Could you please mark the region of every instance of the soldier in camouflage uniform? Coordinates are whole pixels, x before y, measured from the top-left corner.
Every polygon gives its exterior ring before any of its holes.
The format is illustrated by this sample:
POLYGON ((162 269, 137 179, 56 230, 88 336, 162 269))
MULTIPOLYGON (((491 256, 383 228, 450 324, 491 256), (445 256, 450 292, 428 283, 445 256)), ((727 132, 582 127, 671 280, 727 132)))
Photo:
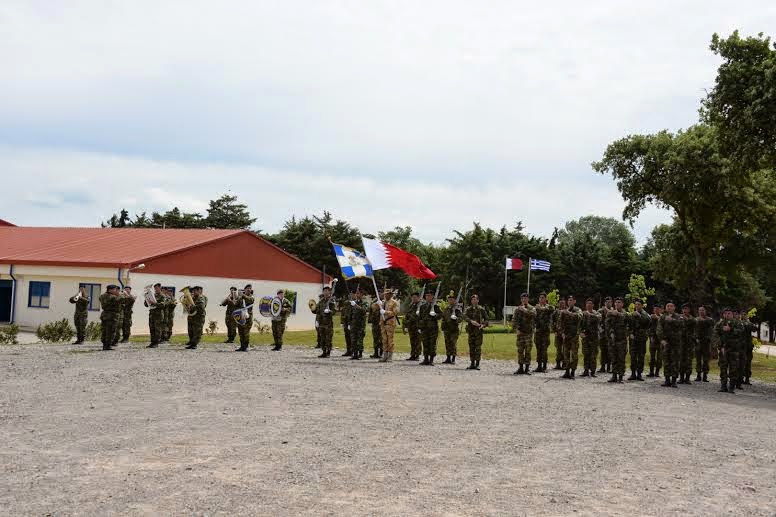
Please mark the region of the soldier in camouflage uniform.
POLYGON ((575 306, 575 296, 569 295, 567 299, 567 309, 561 311, 560 322, 560 328, 563 338, 563 347, 564 366, 565 372, 562 378, 571 379, 575 379, 575 372, 578 366, 578 356, 580 341, 580 335, 582 319, 582 310, 575 306))
POLYGON ((348 291, 348 300, 343 303, 340 309, 341 321, 345 341, 346 349, 342 356, 345 357, 352 357, 353 352, 352 347, 352 342, 349 329, 350 325, 350 313, 351 305, 349 302, 354 300, 354 294, 348 291))
POLYGON ((174 317, 175 309, 178 303, 171 289, 165 289, 165 295, 167 299, 164 305, 164 329, 162 337, 162 342, 167 342, 171 339, 174 323, 174 317))
POLYGON ((136 301, 136 297, 132 294, 130 286, 125 286, 124 290, 125 294, 125 297, 122 304, 123 313, 122 328, 122 336, 121 343, 128 343, 131 334, 132 318, 134 305, 136 301))
POLYGON ((679 358, 684 322, 683 318, 675 312, 676 306, 672 301, 668 301, 665 307, 665 311, 661 316, 658 322, 657 329, 657 335, 660 340, 662 353, 662 359, 665 381, 661 386, 677 388, 677 378, 679 374, 679 358))
POLYGON ((190 289, 191 296, 194 301, 194 305, 189 312, 187 318, 189 342, 186 347, 188 349, 196 349, 201 340, 206 319, 206 315, 207 297, 203 295, 203 288, 200 286, 195 286, 190 289))
POLYGON ((698 316, 695 322, 695 341, 696 345, 695 352, 696 366, 697 374, 696 381, 708 382, 709 362, 711 354, 711 343, 714 330, 714 323, 713 319, 707 316, 705 307, 701 305, 698 309, 698 316))
POLYGON ((741 337, 745 331, 739 321, 733 319, 733 311, 726 307, 723 312, 723 319, 716 323, 714 331, 718 339, 719 353, 719 364, 721 387, 718 391, 723 392, 735 393, 736 381, 739 372, 738 363, 739 358, 741 337))
POLYGON ((119 294, 119 307, 115 324, 114 346, 120 341, 123 325, 124 305, 124 301, 126 297, 124 290, 120 287, 119 294))
POLYGON ((230 289, 230 295, 223 300, 220 305, 221 306, 226 308, 225 313, 225 323, 227 330, 227 340, 223 343, 228 344, 234 343, 237 333, 237 323, 233 316, 234 311, 238 309, 238 288, 233 286, 230 289))
POLYGON ((629 316, 629 341, 630 345, 629 349, 630 357, 631 375, 627 380, 634 380, 643 381, 643 373, 647 342, 651 319, 650 315, 643 309, 643 302, 639 299, 634 299, 634 311, 629 316))
POLYGON ((600 326, 601 316, 599 312, 593 309, 594 303, 592 298, 587 298, 585 310, 583 313, 581 331, 584 367, 584 371, 581 377, 596 377, 597 354, 599 343, 600 326))
POLYGON ((88 321, 88 310, 90 303, 90 299, 84 286, 79 286, 80 297, 76 300, 76 295, 68 299, 71 304, 75 304, 74 319, 74 323, 76 330, 76 340, 74 344, 82 344, 85 339, 85 332, 88 321))
POLYGON ((373 341, 374 352, 369 358, 381 358, 383 353, 382 336, 382 331, 380 327, 380 319, 381 321, 380 312, 381 308, 379 303, 375 300, 370 307, 370 311, 368 317, 368 321, 371 325, 371 330, 373 341))
POLYGON ((455 296, 449 295, 447 301, 447 306, 443 312, 443 317, 441 325, 445 342, 446 352, 446 359, 443 364, 455 364, 455 360, 457 355, 457 344, 459 337, 459 323, 462 317, 462 313, 456 302, 455 296))
POLYGON ((467 331, 469 351, 471 364, 467 369, 472 370, 480 370, 480 365, 483 336, 483 329, 488 326, 488 317, 486 309, 479 305, 479 295, 473 294, 470 299, 470 306, 465 309, 463 317, 467 324, 466 332, 467 331))
POLYGON ((102 350, 113 350, 116 343, 116 325, 120 308, 119 295, 119 287, 115 285, 108 285, 105 292, 99 298, 101 306, 101 334, 102 350))
POLYGON ((650 373, 646 376, 651 378, 660 376, 660 370, 662 366, 662 354, 660 341, 657 335, 657 326, 662 312, 662 308, 658 306, 653 306, 653 313, 650 318, 649 338, 650 342, 649 348, 650 352, 650 373))
POLYGON ((150 343, 147 348, 157 348, 161 340, 164 319, 163 310, 166 298, 161 289, 161 284, 158 283, 153 286, 154 292, 154 300, 156 301, 149 306, 148 300, 144 300, 144 305, 149 308, 149 321, 150 343))
POLYGON ((403 332, 409 334, 410 348, 410 355, 407 361, 418 361, 421 353, 421 339, 418 327, 419 306, 421 302, 419 293, 416 292, 411 294, 411 302, 403 320, 403 332))
POLYGON ((599 313, 601 316, 599 334, 599 344, 601 360, 601 366, 597 373, 607 373, 612 371, 612 362, 609 356, 609 350, 611 345, 609 335, 606 329, 606 316, 613 308, 612 304, 613 300, 610 296, 606 296, 604 303, 604 307, 599 308, 599 313))
POLYGON ((749 320, 748 313, 744 308, 740 312, 740 319, 743 328, 742 337, 742 349, 740 354, 739 365, 741 385, 751 385, 750 379, 752 372, 751 368, 752 364, 754 348, 754 343, 752 333, 758 330, 757 326, 749 320))
POLYGON ((609 352, 609 359, 611 362, 612 376, 607 382, 615 383, 617 382, 622 383, 625 370, 625 357, 627 353, 627 343, 629 327, 629 315, 623 310, 623 299, 618 296, 615 300, 613 309, 607 312, 605 326, 610 345, 609 352))
POLYGON ((292 311, 293 307, 290 301, 285 298, 285 291, 281 289, 277 291, 276 295, 281 301, 281 309, 278 315, 272 317, 272 331, 274 344, 273 351, 278 351, 282 349, 283 343, 283 338, 286 327, 287 320, 292 311))
POLYGON ((535 321, 534 342, 536 346, 538 366, 533 372, 547 372, 548 353, 547 353, 550 342, 550 334, 552 318, 555 311, 555 308, 547 303, 546 293, 542 292, 539 295, 539 303, 535 306, 536 316, 535 321))
POLYGON ((690 304, 684 304, 682 307, 682 316, 684 323, 682 331, 682 345, 680 354, 679 375, 680 378, 677 384, 692 384, 690 379, 692 371, 692 360, 696 349, 695 332, 695 319, 692 315, 690 304))
POLYGON ((322 358, 329 358, 332 348, 333 330, 333 319, 336 309, 333 298, 331 296, 331 288, 327 286, 323 288, 323 296, 317 305, 315 310, 317 327, 320 335, 322 353, 317 357, 322 358))
POLYGON ((426 365, 432 365, 435 357, 439 330, 437 321, 441 319, 441 310, 434 300, 434 294, 430 292, 425 292, 425 302, 421 307, 418 324, 420 330, 423 348, 424 360, 419 364, 426 365))
POLYGON ((553 370, 563 370, 564 354, 564 345, 563 334, 560 325, 561 314, 567 308, 565 299, 561 298, 559 302, 558 310, 552 313, 552 317, 551 326, 552 330, 555 334, 555 338, 554 342, 556 350, 556 365, 553 370))
POLYGON ((512 328, 517 334, 516 340, 517 354, 519 369, 514 372, 515 375, 530 375, 531 349, 536 316, 536 311, 529 303, 529 297, 527 293, 521 293, 521 303, 514 311, 511 322, 512 328))
POLYGON ((243 306, 247 312, 247 316, 244 322, 241 322, 236 320, 240 343, 240 347, 234 351, 247 352, 249 348, 250 338, 250 332, 253 326, 253 306, 256 298, 253 295, 252 285, 248 283, 245 287, 239 301, 238 307, 242 310, 243 306))
POLYGON ((359 360, 363 358, 364 340, 367 316, 369 309, 369 304, 363 300, 363 293, 358 287, 354 295, 356 299, 349 301, 350 309, 350 332, 352 347, 352 352, 351 360, 359 360))

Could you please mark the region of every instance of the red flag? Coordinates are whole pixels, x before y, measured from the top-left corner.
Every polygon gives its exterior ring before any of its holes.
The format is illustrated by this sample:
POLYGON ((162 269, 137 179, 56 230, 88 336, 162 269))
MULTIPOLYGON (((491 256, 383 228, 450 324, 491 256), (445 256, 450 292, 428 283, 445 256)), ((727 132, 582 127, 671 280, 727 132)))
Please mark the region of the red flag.
POLYGON ((371 239, 363 238, 364 248, 366 254, 374 270, 389 268, 396 268, 400 269, 412 277, 423 279, 432 279, 436 278, 436 274, 427 267, 418 257, 413 254, 387 243, 371 239))
POLYGON ((506 261, 506 269, 509 270, 522 270, 523 264, 521 259, 519 258, 507 258, 506 261))

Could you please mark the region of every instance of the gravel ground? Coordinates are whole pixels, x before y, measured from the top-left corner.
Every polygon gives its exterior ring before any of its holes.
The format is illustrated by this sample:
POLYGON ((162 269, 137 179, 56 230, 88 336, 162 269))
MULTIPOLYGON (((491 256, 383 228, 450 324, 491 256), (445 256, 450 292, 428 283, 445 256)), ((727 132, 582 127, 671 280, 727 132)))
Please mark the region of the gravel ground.
POLYGON ((425 367, 400 360, 386 366, 373 360, 317 359, 315 349, 287 347, 279 353, 260 346, 246 354, 231 353, 230 345, 211 346, 195 351, 164 345, 156 351, 122 344, 119 351, 104 353, 91 346, 22 345, 0 347, 4 375, 0 381, 0 513, 10 515, 174 514, 179 515, 593 515, 610 514, 775 515, 776 500, 776 384, 759 384, 735 395, 716 393, 717 382, 670 389, 658 387, 659 381, 610 385, 603 379, 560 380, 556 372, 513 377, 514 363, 486 361, 481 372, 466 371, 465 365, 425 367))

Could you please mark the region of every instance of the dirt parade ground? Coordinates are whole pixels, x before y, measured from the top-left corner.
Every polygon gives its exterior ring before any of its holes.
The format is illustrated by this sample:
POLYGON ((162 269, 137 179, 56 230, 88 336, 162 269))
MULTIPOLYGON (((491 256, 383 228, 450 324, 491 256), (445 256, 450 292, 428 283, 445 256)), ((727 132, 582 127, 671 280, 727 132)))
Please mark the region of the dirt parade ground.
POLYGON ((776 385, 762 382, 734 395, 717 393, 717 382, 661 389, 658 380, 609 385, 605 378, 560 380, 557 372, 517 377, 513 362, 485 361, 480 372, 465 370, 467 363, 426 367, 400 359, 387 365, 338 357, 318 359, 314 349, 290 346, 277 353, 262 345, 246 354, 232 353, 232 345, 210 345, 192 352, 172 344, 150 351, 135 343, 113 352, 99 352, 97 343, 84 346, 60 345, 0 346, 3 373, 0 383, 0 513, 7 515, 598 515, 775 515, 776 507, 776 385))

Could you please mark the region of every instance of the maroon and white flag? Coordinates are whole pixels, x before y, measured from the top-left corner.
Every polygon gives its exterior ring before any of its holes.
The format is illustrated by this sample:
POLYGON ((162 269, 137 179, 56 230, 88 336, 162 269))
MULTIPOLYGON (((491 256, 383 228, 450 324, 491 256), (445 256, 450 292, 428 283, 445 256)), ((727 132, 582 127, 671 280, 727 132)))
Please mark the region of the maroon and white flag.
POLYGON ((432 279, 436 278, 436 274, 427 267, 418 257, 413 254, 387 243, 372 239, 363 238, 364 251, 374 270, 390 268, 398 268, 414 278, 427 279, 432 279))

